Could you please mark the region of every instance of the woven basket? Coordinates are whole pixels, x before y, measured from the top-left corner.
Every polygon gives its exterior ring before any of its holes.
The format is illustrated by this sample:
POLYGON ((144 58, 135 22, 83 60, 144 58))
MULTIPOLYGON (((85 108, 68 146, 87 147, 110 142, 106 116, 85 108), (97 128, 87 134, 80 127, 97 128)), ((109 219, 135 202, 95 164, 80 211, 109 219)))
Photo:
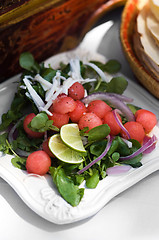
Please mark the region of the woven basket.
POLYGON ((151 93, 157 98, 159 98, 159 82, 153 78, 151 74, 149 72, 140 62, 136 56, 133 49, 132 41, 132 37, 135 25, 135 21, 138 13, 141 7, 141 3, 143 5, 145 0, 128 0, 124 8, 122 15, 122 19, 120 31, 120 37, 124 52, 132 70, 134 74, 142 85, 151 93))

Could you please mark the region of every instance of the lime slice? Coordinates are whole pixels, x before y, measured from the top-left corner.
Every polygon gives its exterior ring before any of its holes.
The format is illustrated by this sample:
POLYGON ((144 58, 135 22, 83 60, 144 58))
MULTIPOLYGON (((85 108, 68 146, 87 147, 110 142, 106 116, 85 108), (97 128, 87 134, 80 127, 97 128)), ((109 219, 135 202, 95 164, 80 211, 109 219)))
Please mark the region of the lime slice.
POLYGON ((68 163, 77 164, 83 162, 84 158, 76 151, 68 147, 62 140, 60 136, 60 134, 56 134, 52 136, 49 141, 49 147, 53 154, 59 159, 64 162, 68 163))
POLYGON ((78 126, 78 124, 74 123, 70 124, 66 124, 61 127, 60 131, 60 135, 62 140, 66 145, 74 150, 79 152, 83 152, 85 153, 86 151, 83 145, 80 134, 78 126))

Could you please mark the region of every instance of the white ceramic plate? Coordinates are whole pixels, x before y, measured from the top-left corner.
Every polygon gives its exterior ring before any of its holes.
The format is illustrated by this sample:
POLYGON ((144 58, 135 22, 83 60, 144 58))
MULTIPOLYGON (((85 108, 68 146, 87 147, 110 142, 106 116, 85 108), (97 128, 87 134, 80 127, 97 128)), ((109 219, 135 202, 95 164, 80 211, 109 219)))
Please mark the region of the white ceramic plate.
MULTIPOLYGON (((159 163, 158 159, 159 155, 158 143, 156 149, 150 154, 144 156, 142 160, 143 166, 136 169, 132 169, 127 173, 114 176, 109 176, 107 177, 99 183, 96 189, 85 189, 85 194, 80 204, 76 207, 72 207, 60 197, 52 181, 51 176, 47 175, 45 177, 30 175, 25 172, 14 167, 11 163, 11 156, 7 155, 1 155, 0 160, 0 176, 7 182, 8 182, 21 198, 32 210, 45 219, 56 224, 63 224, 75 222, 90 217, 96 213, 115 196, 136 183, 153 172, 159 169, 159 163)), ((130 82, 124 95, 126 95, 134 98, 134 104, 152 111, 158 116, 158 110, 157 101, 155 101, 153 97, 145 95, 145 92, 137 84, 130 82)), ((18 75, 0 85, 0 115, 8 110, 16 88, 16 82, 19 78, 19 75, 18 75)), ((74 56, 78 56, 81 58, 94 59, 104 61, 104 57, 96 53, 89 53, 80 49, 74 51, 58 55, 47 60, 46 64, 50 63, 54 67, 60 61, 67 62, 70 57, 74 56)), ((159 137, 159 129, 156 127, 153 132, 159 137)))

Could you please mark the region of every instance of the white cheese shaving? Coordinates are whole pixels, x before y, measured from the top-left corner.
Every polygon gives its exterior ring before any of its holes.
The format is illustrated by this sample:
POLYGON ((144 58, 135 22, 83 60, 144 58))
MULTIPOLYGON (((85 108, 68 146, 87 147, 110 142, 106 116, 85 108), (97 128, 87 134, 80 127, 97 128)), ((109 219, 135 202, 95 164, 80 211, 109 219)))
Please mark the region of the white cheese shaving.
POLYGON ((48 110, 43 107, 39 107, 39 110, 42 111, 46 112, 49 116, 50 116, 54 115, 48 110))
POLYGON ((76 59, 71 59, 70 62, 70 69, 72 74, 72 78, 75 79, 81 79, 82 77, 81 76, 80 61, 78 58, 74 58, 76 59))
MULTIPOLYGON (((28 98, 32 100, 32 99, 31 95, 27 92, 25 94, 28 98)), ((26 89, 27 89, 27 88, 26 87, 26 89)))
POLYGON ((54 102, 52 101, 56 99, 58 95, 62 93, 62 88, 59 88, 53 95, 49 100, 44 107, 45 110, 48 110, 52 104, 54 102))
POLYGON ((21 84, 20 88, 26 90, 27 89, 26 86, 22 85, 21 84))
POLYGON ((65 81, 67 79, 64 77, 60 75, 62 74, 58 71, 57 70, 55 77, 53 79, 53 84, 52 84, 50 89, 48 89, 50 90, 46 92, 45 99, 46 102, 50 101, 51 98, 52 100, 56 98, 54 97, 57 96, 57 92, 61 92, 60 93, 62 92, 61 85, 61 79, 65 81))
POLYGON ((88 96, 87 90, 85 88, 84 93, 84 97, 88 96))
POLYGON ((27 78, 27 76, 25 76, 23 80, 23 81, 26 86, 31 97, 38 109, 40 108, 38 107, 44 107, 45 104, 41 98, 33 88, 30 83, 30 82, 27 78))
MULTIPOLYGON (((99 75, 102 79, 103 80, 106 82, 110 82, 109 81, 106 76, 106 75, 98 66, 93 63, 85 63, 85 65, 87 65, 94 69, 99 75)), ((108 73, 107 75, 110 77, 108 73)))
MULTIPOLYGON (((57 71, 55 76, 52 80, 52 83, 49 82, 42 77, 38 74, 34 77, 34 79, 30 76, 26 76, 23 80, 25 84, 25 86, 20 86, 24 89, 26 88, 28 89, 28 93, 26 93, 27 96, 33 100, 40 112, 41 111, 45 111, 48 115, 52 116, 52 113, 48 110, 52 104, 55 99, 56 99, 58 95, 63 93, 67 95, 68 95, 68 90, 74 83, 78 82, 82 84, 83 84, 96 81, 96 79, 92 79, 88 78, 87 79, 83 79, 81 75, 80 62, 81 61, 77 58, 70 60, 70 69, 69 76, 67 79, 63 76, 61 76, 61 72, 59 70, 57 71), (46 93, 45 92, 45 97, 46 105, 41 98, 33 88, 31 85, 32 83, 29 79, 29 78, 33 80, 34 81, 38 81, 41 85, 46 93), (60 81, 63 80, 63 82, 60 81)), ((92 63, 87 63, 85 64, 93 68, 100 76, 104 81, 108 82, 104 72, 94 64, 92 63)), ((85 92, 85 96, 87 96, 88 95, 86 89, 85 92)))
POLYGON ((92 79, 88 78, 86 79, 82 79, 79 81, 82 85, 83 84, 91 82, 98 81, 96 79, 92 79))
POLYGON ((48 81, 43 78, 38 74, 34 77, 34 80, 39 82, 43 88, 45 92, 46 91, 49 90, 52 86, 52 84, 48 81))
POLYGON ((60 87, 57 79, 54 79, 54 81, 50 89, 46 92, 45 97, 45 101, 48 102, 53 95, 59 88, 60 87))
POLYGON ((62 88, 62 92, 66 94, 67 96, 68 94, 68 89, 76 82, 80 82, 77 80, 73 80, 71 77, 69 78, 63 82, 62 88))

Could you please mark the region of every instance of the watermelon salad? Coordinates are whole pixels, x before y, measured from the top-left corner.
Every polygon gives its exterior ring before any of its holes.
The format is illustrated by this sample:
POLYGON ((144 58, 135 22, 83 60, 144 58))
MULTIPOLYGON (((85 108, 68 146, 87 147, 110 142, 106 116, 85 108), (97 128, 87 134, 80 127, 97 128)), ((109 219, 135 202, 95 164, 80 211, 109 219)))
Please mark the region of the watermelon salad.
POLYGON ((70 59, 67 65, 61 62, 59 69, 53 69, 50 65, 38 64, 35 60, 31 53, 26 52, 20 55, 19 63, 24 70, 18 83, 18 87, 8 112, 2 115, 0 127, 1 134, 0 139, 0 151, 4 153, 13 155, 11 161, 14 166, 30 174, 41 175, 50 174, 53 180, 53 183, 57 188, 60 194, 67 202, 73 206, 77 206, 83 197, 85 188, 96 188, 99 182, 106 177, 113 174, 119 174, 127 172, 133 168, 137 168, 142 166, 141 160, 144 154, 148 154, 155 149, 157 140, 156 135, 149 135, 157 123, 156 115, 152 112, 134 105, 132 98, 128 97, 123 94, 128 84, 127 80, 123 77, 117 74, 121 67, 120 63, 115 60, 110 60, 105 63, 95 61, 82 61, 77 58, 70 59), (80 187, 83 182, 85 187, 80 187))

